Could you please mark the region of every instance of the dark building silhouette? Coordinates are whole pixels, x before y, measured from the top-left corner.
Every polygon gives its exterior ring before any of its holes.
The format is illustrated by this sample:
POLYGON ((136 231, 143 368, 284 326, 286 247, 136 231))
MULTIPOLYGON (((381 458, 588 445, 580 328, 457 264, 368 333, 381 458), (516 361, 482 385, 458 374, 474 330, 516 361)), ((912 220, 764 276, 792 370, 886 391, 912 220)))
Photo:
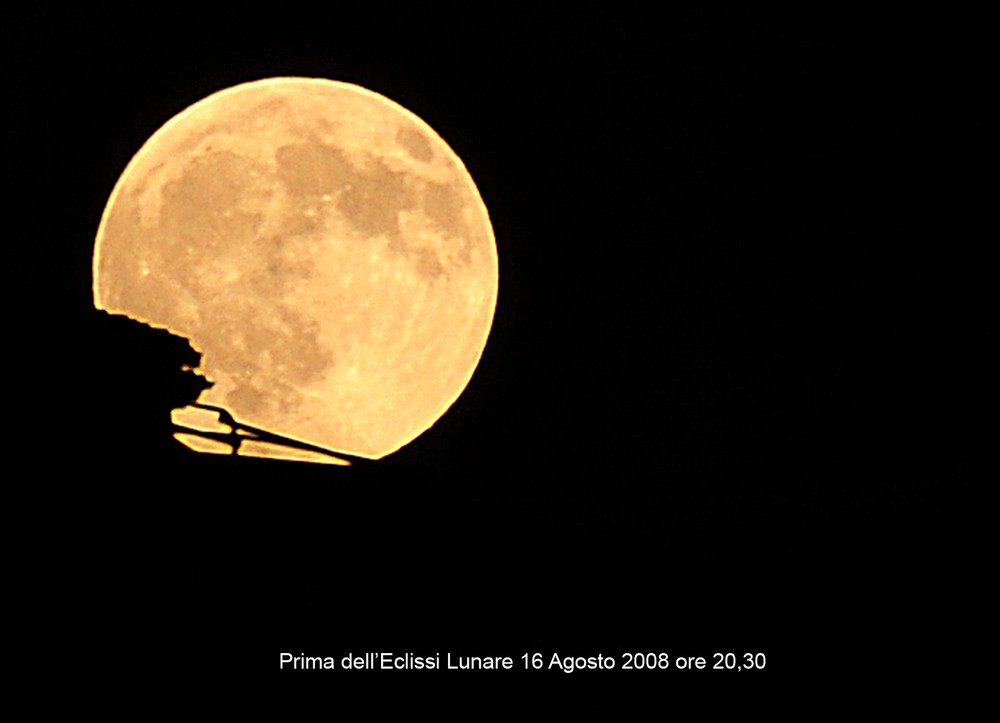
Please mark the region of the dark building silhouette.
POLYGON ((187 340, 164 329, 154 328, 125 316, 110 314, 95 310, 89 320, 89 348, 100 352, 82 354, 71 362, 80 369, 77 377, 85 381, 86 408, 98 424, 107 425, 109 434, 121 444, 127 443, 137 451, 172 447, 170 411, 196 401, 201 392, 212 386, 212 382, 193 370, 200 364, 200 355, 187 340))

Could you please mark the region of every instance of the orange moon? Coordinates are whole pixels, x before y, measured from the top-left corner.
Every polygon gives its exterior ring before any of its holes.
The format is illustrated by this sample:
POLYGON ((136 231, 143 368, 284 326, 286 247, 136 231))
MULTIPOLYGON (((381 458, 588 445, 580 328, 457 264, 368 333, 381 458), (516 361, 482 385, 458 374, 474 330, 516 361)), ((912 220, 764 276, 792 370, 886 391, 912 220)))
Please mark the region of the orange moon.
POLYGON ((275 78, 239 85, 216 93, 182 111, 152 135, 127 166, 109 197, 97 234, 93 265, 95 306, 182 334, 202 353, 201 371, 216 383, 198 401, 225 407, 242 422, 320 446, 370 458, 382 457, 410 442, 440 418, 466 387, 482 354, 493 319, 498 290, 498 257, 486 207, 462 161, 424 121, 389 99, 355 85, 323 79, 275 78))

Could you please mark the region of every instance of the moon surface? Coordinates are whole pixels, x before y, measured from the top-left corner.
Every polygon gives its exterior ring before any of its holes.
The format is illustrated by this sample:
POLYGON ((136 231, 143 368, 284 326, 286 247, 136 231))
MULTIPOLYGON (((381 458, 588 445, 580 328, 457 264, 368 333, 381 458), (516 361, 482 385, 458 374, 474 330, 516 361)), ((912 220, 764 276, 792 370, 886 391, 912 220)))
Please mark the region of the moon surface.
POLYGON ((410 442, 440 418, 467 385, 482 354, 493 319, 498 289, 498 262, 494 236, 485 205, 461 160, 425 122, 389 99, 355 85, 323 79, 275 78, 238 85, 211 95, 172 118, 147 141, 129 163, 110 196, 97 233, 94 258, 94 305, 184 335, 202 355, 201 371, 215 383, 198 401, 225 407, 242 422, 319 446, 378 459, 410 442))

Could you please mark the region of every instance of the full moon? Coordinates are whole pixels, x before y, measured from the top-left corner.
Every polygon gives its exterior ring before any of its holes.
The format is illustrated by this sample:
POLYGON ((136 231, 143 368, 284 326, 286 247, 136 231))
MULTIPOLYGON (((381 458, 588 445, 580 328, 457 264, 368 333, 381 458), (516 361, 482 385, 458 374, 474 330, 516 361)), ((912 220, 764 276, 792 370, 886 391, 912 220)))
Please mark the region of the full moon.
POLYGON ((152 135, 127 166, 110 195, 98 229, 93 264, 95 306, 186 336, 202 355, 201 371, 215 383, 198 401, 227 408, 239 421, 305 442, 364 457, 379 458, 414 440, 444 414, 468 383, 483 352, 494 315, 498 289, 498 258, 488 212, 465 166, 444 140, 417 116, 379 94, 351 84, 322 79, 274 78, 239 85, 213 94, 182 111, 152 135))

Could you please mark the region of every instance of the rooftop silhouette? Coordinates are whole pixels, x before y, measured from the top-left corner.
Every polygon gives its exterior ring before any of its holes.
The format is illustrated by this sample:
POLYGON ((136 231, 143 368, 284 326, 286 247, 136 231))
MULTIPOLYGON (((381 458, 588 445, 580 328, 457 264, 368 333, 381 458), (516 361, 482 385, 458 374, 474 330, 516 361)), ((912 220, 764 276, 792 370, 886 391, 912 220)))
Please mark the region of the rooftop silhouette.
POLYGON ((110 437, 136 451, 145 450, 151 454, 168 449, 178 451, 183 446, 174 441, 174 435, 194 436, 227 446, 232 455, 239 455, 246 443, 264 444, 327 457, 351 464, 365 463, 371 460, 338 452, 277 434, 239 421, 225 408, 198 402, 201 393, 214 384, 197 370, 202 356, 187 339, 168 330, 153 327, 129 317, 95 310, 89 319, 91 348, 101 349, 100 356, 85 354, 75 362, 84 366, 83 377, 89 381, 88 388, 82 391, 87 398, 85 405, 96 422, 106 428, 110 437), (229 428, 225 431, 202 429, 172 422, 171 411, 191 407, 214 413, 219 423, 229 428))

